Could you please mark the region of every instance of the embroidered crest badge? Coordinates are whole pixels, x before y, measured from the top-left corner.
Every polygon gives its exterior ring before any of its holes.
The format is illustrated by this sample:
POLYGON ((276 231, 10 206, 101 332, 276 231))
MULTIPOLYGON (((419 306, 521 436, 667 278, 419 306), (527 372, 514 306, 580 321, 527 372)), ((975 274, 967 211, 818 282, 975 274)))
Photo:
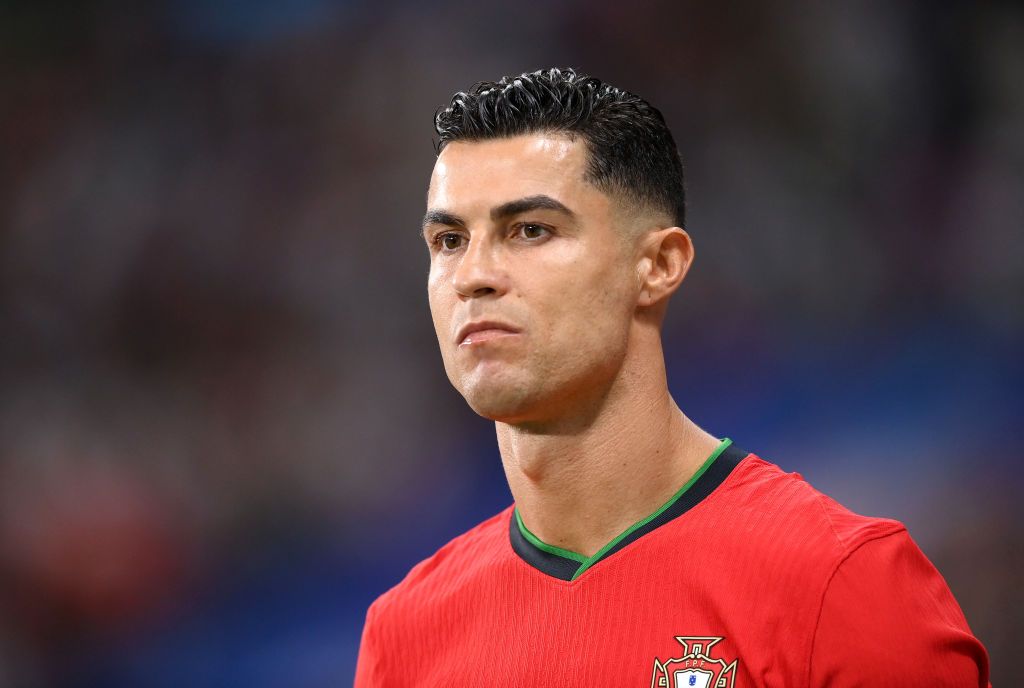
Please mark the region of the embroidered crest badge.
POLYGON ((738 658, 727 664, 724 659, 712 657, 711 648, 725 638, 721 637, 699 637, 677 636, 674 638, 683 646, 683 656, 662 661, 655 657, 652 677, 651 688, 734 688, 735 675, 738 664, 738 658))

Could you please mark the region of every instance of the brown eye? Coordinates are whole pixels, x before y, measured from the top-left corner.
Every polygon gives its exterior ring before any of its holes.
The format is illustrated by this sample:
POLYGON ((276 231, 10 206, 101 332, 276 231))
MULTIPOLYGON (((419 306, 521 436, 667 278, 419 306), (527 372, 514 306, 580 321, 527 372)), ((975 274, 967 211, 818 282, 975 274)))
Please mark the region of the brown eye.
POLYGON ((461 244, 461 238, 458 234, 452 233, 445 233, 440 238, 440 243, 443 248, 447 250, 453 250, 458 248, 461 244))
POLYGON ((527 239, 538 239, 542 237, 547 233, 550 233, 548 229, 540 225, 528 223, 520 224, 520 231, 522 236, 527 239))

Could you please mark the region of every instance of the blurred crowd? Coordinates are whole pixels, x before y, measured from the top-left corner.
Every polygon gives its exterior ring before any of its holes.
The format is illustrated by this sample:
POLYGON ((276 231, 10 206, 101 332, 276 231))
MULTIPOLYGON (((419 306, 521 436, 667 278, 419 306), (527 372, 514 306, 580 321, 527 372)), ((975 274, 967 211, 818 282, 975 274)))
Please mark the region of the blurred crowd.
POLYGON ((643 95, 665 113, 685 161, 697 261, 666 326, 667 353, 675 396, 699 424, 809 478, 857 509, 903 519, 946 577, 991 655, 996 685, 1024 681, 1013 653, 1024 637, 1024 528, 1021 414, 1024 405, 1024 12, 1016 3, 600 2, 466 3, 171 0, 144 4, 12 2, 0 9, 0 686, 327 686, 350 682, 365 607, 420 557, 507 503, 491 429, 469 411, 445 379, 425 300, 427 253, 417 232, 432 161, 432 114, 455 92, 478 81, 547 66, 571 66, 643 95))

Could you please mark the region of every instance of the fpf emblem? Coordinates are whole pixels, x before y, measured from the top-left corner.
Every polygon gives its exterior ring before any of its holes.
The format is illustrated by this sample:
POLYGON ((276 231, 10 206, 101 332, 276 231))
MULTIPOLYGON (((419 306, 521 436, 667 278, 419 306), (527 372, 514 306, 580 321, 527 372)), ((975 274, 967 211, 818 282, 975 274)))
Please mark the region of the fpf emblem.
POLYGON ((721 637, 696 637, 676 636, 675 639, 683 646, 683 656, 662 661, 655 657, 652 677, 651 688, 734 688, 735 675, 739 659, 733 659, 731 663, 726 663, 725 659, 712 657, 711 648, 725 638, 721 637))

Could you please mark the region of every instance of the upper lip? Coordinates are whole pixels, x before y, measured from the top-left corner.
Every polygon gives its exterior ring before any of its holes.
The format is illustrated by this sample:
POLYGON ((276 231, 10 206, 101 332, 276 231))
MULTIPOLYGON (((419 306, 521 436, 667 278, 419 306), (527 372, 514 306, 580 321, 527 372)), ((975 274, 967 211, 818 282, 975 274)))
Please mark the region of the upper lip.
POLYGON ((459 344, 470 334, 479 331, 493 329, 505 330, 514 333, 519 332, 519 329, 511 325, 499 321, 487 320, 482 320, 468 323, 459 330, 456 336, 456 343, 459 344))

